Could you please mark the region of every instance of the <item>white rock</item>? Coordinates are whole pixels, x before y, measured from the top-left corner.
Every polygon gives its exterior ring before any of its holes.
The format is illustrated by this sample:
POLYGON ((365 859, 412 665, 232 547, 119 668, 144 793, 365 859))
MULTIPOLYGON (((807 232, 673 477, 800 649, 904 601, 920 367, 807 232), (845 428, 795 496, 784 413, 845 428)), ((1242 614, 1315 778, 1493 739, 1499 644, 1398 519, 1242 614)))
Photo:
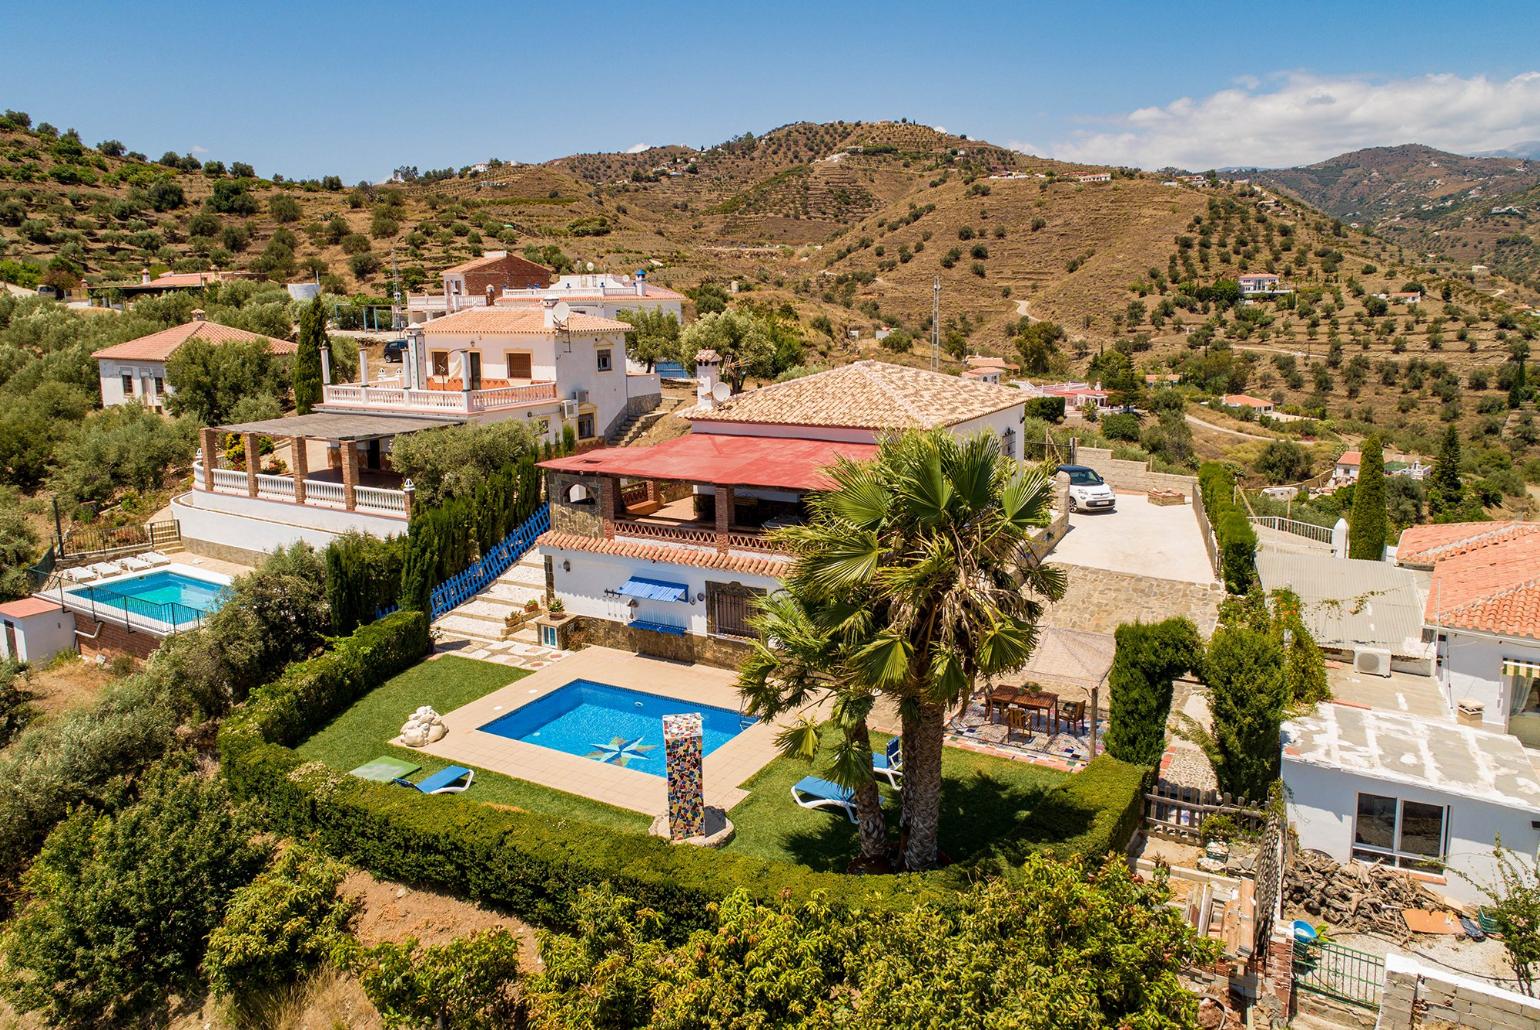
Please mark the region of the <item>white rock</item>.
POLYGON ((428 727, 427 738, 427 742, 435 742, 443 738, 447 734, 447 729, 441 721, 436 721, 428 727))

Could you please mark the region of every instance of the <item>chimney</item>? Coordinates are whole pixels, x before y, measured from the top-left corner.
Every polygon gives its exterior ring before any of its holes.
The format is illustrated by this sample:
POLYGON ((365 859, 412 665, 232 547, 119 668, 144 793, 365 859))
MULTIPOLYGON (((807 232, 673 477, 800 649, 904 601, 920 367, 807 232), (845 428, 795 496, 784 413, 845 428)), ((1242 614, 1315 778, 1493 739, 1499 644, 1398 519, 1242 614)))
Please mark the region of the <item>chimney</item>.
POLYGON ((141 285, 147 285, 152 281, 148 267, 141 268, 141 285))
POLYGON ((192 311, 192 319, 197 322, 205 321, 206 315, 205 309, 197 308, 192 311))
POLYGON ((713 410, 717 402, 715 393, 719 380, 721 358, 713 349, 702 349, 695 354, 698 408, 707 411, 713 410))
POLYGON ((646 274, 645 270, 638 270, 635 275, 634 279, 635 295, 641 297, 646 296, 646 274))
POLYGON ((557 303, 557 299, 548 297, 542 299, 542 308, 543 324, 545 328, 555 328, 555 323, 554 309, 557 303))
POLYGON ((485 296, 486 306, 490 307, 495 304, 496 289, 495 285, 489 283, 486 287, 485 296))

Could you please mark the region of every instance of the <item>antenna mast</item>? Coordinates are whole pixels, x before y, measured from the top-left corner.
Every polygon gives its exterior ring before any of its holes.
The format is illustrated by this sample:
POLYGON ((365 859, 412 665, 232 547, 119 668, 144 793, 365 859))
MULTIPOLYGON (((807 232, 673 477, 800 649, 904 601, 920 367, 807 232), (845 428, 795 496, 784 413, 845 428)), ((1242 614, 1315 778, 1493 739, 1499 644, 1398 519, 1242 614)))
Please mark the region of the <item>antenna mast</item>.
POLYGON ((937 276, 933 282, 932 346, 931 371, 939 371, 940 351, 939 304, 941 289, 941 281, 937 276))

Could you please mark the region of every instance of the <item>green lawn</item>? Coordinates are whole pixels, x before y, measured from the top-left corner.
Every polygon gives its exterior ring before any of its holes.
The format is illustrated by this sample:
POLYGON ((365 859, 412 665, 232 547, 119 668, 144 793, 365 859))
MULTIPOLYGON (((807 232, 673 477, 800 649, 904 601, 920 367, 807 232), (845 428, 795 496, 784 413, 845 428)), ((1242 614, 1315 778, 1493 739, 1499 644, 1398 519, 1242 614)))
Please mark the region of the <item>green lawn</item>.
MULTIPOLYGON (((434 756, 388 744, 413 709, 425 704, 446 713, 529 674, 525 671, 455 656, 447 656, 420 664, 381 685, 296 749, 306 759, 319 760, 343 772, 386 754, 408 759, 424 768, 416 778, 451 764, 434 756)), ((644 833, 650 821, 645 815, 477 768, 475 784, 465 796, 486 802, 505 804, 563 819, 576 819, 606 827, 644 833)))
MULTIPOLYGON (((943 791, 941 825, 941 848, 955 861, 977 860, 992 850, 1030 842, 1035 835, 1030 824, 1048 794, 1072 775, 1023 762, 947 747, 943 751, 943 791)), ((742 786, 751 793, 730 812, 737 833, 728 848, 767 859, 794 861, 819 870, 843 870, 857 852, 855 827, 839 809, 804 810, 791 801, 790 787, 803 777, 817 772, 818 767, 796 758, 778 757, 742 786)), ((897 831, 897 798, 885 787, 881 790, 891 805, 890 830, 897 831)), ((873 734, 873 750, 880 753, 889 738, 873 734)))

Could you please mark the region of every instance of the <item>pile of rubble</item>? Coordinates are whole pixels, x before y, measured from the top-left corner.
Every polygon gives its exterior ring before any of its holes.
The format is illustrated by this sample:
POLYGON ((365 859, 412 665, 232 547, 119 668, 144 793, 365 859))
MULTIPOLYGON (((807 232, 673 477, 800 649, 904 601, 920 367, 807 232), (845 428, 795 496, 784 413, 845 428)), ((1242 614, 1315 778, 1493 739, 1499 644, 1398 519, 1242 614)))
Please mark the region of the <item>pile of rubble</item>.
POLYGON ((1320 852, 1300 851, 1294 855, 1283 883, 1283 905, 1285 910, 1303 911, 1336 928, 1363 932, 1372 931, 1398 936, 1404 935, 1408 929, 1400 914, 1403 909, 1439 909, 1447 904, 1417 881, 1386 868, 1351 863, 1342 866, 1320 852))

